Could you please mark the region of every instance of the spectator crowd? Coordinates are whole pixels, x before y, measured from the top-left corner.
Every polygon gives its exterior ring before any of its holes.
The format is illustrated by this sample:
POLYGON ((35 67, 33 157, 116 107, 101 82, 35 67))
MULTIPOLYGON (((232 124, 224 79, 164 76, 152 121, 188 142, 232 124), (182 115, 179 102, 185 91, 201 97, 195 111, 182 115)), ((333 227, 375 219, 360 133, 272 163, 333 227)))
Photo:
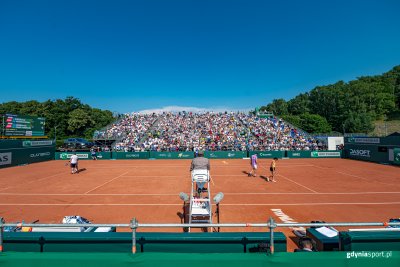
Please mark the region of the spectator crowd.
POLYGON ((251 114, 229 112, 221 113, 210 112, 204 113, 180 112, 179 113, 145 114, 134 113, 128 114, 104 130, 95 132, 95 139, 115 139, 113 150, 120 151, 213 151, 244 151, 249 150, 253 151, 290 150, 319 150, 324 149, 323 145, 311 136, 299 130, 280 119, 274 117, 266 118, 260 118, 251 114))

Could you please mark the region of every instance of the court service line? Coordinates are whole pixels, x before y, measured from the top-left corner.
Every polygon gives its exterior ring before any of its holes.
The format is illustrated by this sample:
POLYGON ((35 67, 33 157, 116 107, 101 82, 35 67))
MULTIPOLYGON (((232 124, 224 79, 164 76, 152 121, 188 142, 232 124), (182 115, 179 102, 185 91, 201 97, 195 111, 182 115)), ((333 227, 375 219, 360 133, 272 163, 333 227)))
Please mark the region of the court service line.
POLYGON ((338 171, 335 171, 338 173, 349 176, 365 180, 369 180, 369 179, 355 175, 342 172, 338 171))
POLYGON ((104 183, 84 193, 85 195, 105 185, 121 177, 129 172, 130 171, 128 171, 124 173, 104 183))
MULTIPOLYGON (((115 193, 116 194, 110 193, 93 193, 89 194, 77 193, 0 193, 0 195, 5 196, 172 196, 176 197, 180 194, 177 192, 175 193, 157 193, 159 194, 151 193, 121 193, 123 194, 115 193)), ((233 192, 223 193, 226 195, 267 195, 265 196, 272 195, 360 195, 383 194, 400 194, 400 192, 352 192, 334 193, 336 192, 328 193, 324 193, 320 192, 316 193, 302 192, 304 193, 289 192, 285 193, 281 192, 281 193, 277 192, 275 193, 271 192, 267 193, 259 192, 261 193, 255 193, 239 192, 237 193, 233 192)))
MULTIPOLYGON (((400 204, 400 202, 324 202, 318 203, 313 202, 309 203, 251 203, 247 204, 243 203, 231 203, 233 204, 225 203, 221 203, 222 206, 307 206, 340 205, 396 205, 400 204)), ((0 206, 182 206, 182 203, 169 203, 171 204, 165 203, 124 203, 120 204, 112 203, 62 203, 64 204, 56 203, 57 204, 51 203, 40 203, 36 204, 32 203, 0 203, 0 206)))
POLYGON ((314 167, 325 170, 332 170, 333 168, 322 167, 317 165, 311 165, 314 167))
POLYGON ((387 185, 391 185, 398 186, 399 184, 386 183, 378 181, 374 179, 370 179, 355 175, 351 174, 338 171, 335 171, 338 173, 349 176, 361 179, 368 181, 382 184, 387 185))

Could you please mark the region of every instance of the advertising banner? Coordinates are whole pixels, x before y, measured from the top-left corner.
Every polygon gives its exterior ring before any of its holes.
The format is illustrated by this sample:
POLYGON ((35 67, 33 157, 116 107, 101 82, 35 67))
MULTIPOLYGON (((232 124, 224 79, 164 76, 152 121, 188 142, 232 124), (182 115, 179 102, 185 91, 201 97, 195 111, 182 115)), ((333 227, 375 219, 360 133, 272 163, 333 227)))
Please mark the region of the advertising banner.
POLYGON ((194 153, 189 151, 181 152, 159 152, 151 151, 150 154, 150 158, 161 159, 193 159, 194 157, 194 153))
POLYGON ((394 151, 394 164, 400 165, 400 148, 395 148, 394 151))
POLYGON ((149 152, 114 152, 113 155, 113 159, 148 159, 149 157, 149 152))
POLYGON ((239 159, 247 157, 247 151, 205 151, 205 157, 211 159, 239 159))
POLYGON ((249 151, 249 157, 253 156, 252 155, 257 153, 258 154, 258 158, 275 158, 275 157, 279 159, 284 157, 285 153, 284 151, 249 151))
POLYGON ((0 140, 0 168, 2 168, 33 163, 38 162, 53 160, 55 153, 55 147, 52 140, 34 141, 8 140, 0 140), (33 143, 35 142, 42 142, 40 143, 33 143))
POLYGON ((311 158, 340 158, 341 156, 341 151, 314 151, 310 152, 307 152, 311 154, 311 158))

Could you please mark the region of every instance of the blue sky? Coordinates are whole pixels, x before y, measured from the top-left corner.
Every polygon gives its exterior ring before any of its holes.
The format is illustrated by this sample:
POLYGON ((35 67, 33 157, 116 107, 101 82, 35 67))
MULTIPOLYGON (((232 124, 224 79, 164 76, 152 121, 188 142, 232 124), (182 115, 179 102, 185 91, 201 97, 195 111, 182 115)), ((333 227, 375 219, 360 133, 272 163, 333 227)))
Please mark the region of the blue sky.
POLYGON ((348 81, 360 76, 381 74, 400 64, 400 1, 394 0, 301 1, 201 0, 83 1, 68 0, 46 1, 40 0, 30 1, 0 0, 0 102, 55 99, 73 96, 94 107, 120 112, 129 112, 173 106, 237 110, 243 110, 267 104, 275 98, 289 99, 318 85, 325 85, 341 80, 348 81))

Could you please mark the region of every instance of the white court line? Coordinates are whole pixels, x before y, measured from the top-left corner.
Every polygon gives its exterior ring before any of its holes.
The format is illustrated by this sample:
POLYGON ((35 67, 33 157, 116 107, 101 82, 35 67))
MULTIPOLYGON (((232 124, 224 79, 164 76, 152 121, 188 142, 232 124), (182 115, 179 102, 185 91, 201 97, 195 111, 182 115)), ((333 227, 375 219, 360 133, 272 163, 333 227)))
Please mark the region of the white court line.
MULTIPOLYGON (((60 193, 0 193, 0 195, 13 196, 175 196, 173 197, 180 195, 177 191, 176 193, 163 194, 163 193, 158 194, 144 193, 126 193, 122 194, 102 193, 95 193, 89 194, 75 193, 77 194, 69 193, 64 193, 66 194, 60 193)), ((278 193, 269 192, 271 193, 262 193, 264 192, 256 193, 244 193, 246 192, 230 193, 223 193, 226 195, 358 195, 381 194, 400 194, 400 192, 354 192, 332 193, 296 193, 292 192, 282 193, 276 192, 278 193)))
MULTIPOLYGON (((296 182, 291 179, 287 178, 287 177, 280 174, 277 174, 277 176, 280 176, 300 186, 314 193, 318 193, 318 192, 307 187, 301 184, 296 182)), ((262 168, 264 169, 268 171, 270 171, 267 168, 263 167, 262 168)))
POLYGON ((338 173, 349 176, 365 180, 371 180, 369 179, 355 175, 350 174, 338 171, 335 171, 338 173))
POLYGON ((277 174, 277 176, 280 176, 300 186, 314 193, 318 193, 318 192, 307 187, 301 184, 296 182, 297 181, 293 181, 292 179, 287 178, 287 177, 280 174, 277 174))
POLYGON ((342 172, 338 171, 335 171, 338 173, 349 176, 357 178, 371 182, 379 183, 382 184, 387 185, 391 185, 398 186, 399 184, 386 183, 378 181, 372 178, 366 178, 359 176, 355 175, 342 172))
POLYGON ((85 194, 87 194, 99 188, 100 187, 101 187, 121 177, 129 172, 130 171, 128 171, 124 173, 104 183, 84 193, 85 194))
POLYGON ((332 168, 321 167, 316 165, 312 165, 312 166, 317 168, 326 170, 330 169, 331 170, 335 170, 331 167, 332 168))
MULTIPOLYGON (((182 203, 177 204, 171 203, 173 204, 163 203, 142 203, 144 204, 136 203, 124 203, 120 204, 112 203, 105 204, 101 203, 84 203, 80 204, 76 203, 67 203, 63 204, 55 203, 57 204, 51 203, 40 203, 36 204, 30 203, 0 203, 0 206, 182 206, 182 203)), ((318 203, 312 202, 310 203, 261 203, 243 204, 237 203, 233 204, 225 203, 221 203, 222 206, 309 206, 332 205, 396 205, 400 204, 400 202, 381 202, 377 203, 371 202, 372 203, 364 202, 353 202, 355 203, 347 202, 336 202, 318 203)))

